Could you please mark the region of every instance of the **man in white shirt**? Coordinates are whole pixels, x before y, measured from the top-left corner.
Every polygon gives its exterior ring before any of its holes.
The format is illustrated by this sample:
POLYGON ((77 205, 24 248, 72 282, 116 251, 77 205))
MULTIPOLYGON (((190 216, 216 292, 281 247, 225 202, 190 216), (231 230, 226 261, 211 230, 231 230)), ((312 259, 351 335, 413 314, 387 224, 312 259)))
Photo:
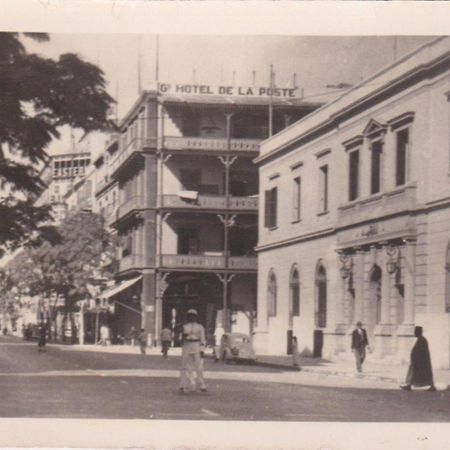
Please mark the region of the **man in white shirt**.
POLYGON ((204 350, 206 342, 204 327, 198 323, 198 312, 194 309, 187 310, 187 320, 183 327, 182 366, 180 376, 181 380, 180 393, 186 393, 193 388, 192 380, 194 372, 196 376, 195 381, 196 386, 202 393, 207 391, 203 376, 203 362, 204 350))

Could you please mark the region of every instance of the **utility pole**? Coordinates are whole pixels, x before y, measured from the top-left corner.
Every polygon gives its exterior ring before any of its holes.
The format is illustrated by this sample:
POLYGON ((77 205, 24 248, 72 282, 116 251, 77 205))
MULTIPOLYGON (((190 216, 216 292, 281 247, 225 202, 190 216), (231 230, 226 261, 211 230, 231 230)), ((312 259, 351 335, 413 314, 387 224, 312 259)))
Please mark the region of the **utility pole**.
POLYGON ((270 84, 269 82, 270 87, 269 106, 269 122, 268 127, 269 133, 269 137, 271 137, 273 133, 273 98, 272 94, 273 88, 273 64, 271 64, 270 67, 270 84))
POLYGON ((141 35, 138 35, 137 55, 137 73, 138 95, 140 95, 142 91, 141 69, 141 35))

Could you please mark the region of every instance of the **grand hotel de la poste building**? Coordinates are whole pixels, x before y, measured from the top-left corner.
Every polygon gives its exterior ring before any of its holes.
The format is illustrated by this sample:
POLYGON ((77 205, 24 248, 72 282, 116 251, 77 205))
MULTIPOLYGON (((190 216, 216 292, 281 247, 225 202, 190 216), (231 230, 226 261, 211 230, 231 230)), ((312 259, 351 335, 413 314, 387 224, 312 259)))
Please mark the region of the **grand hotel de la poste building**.
POLYGON ((302 353, 334 358, 350 354, 350 333, 360 319, 368 332, 372 358, 380 358, 386 361, 407 362, 414 339, 414 326, 421 325, 429 342, 433 366, 450 368, 450 38, 442 37, 434 40, 396 61, 329 103, 262 143, 258 158, 260 192, 258 256, 258 314, 254 340, 257 350, 279 353, 286 351, 288 336, 296 335, 302 353))
POLYGON ((251 333, 255 317, 256 303, 257 258, 254 250, 257 240, 258 200, 258 172, 253 160, 259 155, 259 143, 270 135, 269 117, 275 133, 318 108, 320 104, 300 99, 294 89, 269 96, 262 88, 219 87, 160 83, 158 90, 143 91, 132 107, 118 125, 118 131, 109 141, 105 154, 107 161, 99 172, 99 180, 95 190, 97 198, 112 187, 118 194, 115 209, 106 221, 117 233, 120 246, 115 285, 101 294, 101 299, 115 305, 115 312, 110 324, 114 335, 126 336, 132 327, 145 329, 152 343, 157 343, 162 326, 173 330, 174 345, 180 345, 179 333, 188 308, 196 308, 205 327, 209 344, 223 331, 233 330, 251 333))

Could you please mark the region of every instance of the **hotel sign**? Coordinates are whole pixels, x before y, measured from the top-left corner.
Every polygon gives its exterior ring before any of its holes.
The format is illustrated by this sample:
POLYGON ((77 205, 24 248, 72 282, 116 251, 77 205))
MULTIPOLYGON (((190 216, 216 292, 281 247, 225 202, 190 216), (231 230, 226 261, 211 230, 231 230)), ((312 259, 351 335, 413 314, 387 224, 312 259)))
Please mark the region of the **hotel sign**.
POLYGON ((158 92, 162 94, 173 94, 184 95, 184 94, 225 96, 236 97, 267 97, 290 98, 295 98, 296 94, 297 88, 292 88, 243 86, 217 86, 197 84, 182 84, 160 83, 158 85, 158 92))

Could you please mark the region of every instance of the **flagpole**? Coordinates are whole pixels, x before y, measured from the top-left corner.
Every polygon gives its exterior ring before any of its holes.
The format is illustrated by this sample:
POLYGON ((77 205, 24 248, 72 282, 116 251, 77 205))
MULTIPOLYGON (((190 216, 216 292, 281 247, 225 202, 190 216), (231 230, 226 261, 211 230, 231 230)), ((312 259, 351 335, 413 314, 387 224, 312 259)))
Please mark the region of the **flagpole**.
POLYGON ((137 79, 138 85, 138 94, 140 95, 142 91, 141 69, 141 35, 138 35, 138 42, 137 71, 138 81, 137 79))
POLYGON ((272 97, 273 85, 273 64, 271 64, 270 67, 270 86, 269 107, 269 137, 271 137, 273 133, 273 101, 272 97))
POLYGON ((156 87, 158 90, 159 76, 159 36, 157 33, 156 38, 156 43, 155 62, 155 77, 156 87))

